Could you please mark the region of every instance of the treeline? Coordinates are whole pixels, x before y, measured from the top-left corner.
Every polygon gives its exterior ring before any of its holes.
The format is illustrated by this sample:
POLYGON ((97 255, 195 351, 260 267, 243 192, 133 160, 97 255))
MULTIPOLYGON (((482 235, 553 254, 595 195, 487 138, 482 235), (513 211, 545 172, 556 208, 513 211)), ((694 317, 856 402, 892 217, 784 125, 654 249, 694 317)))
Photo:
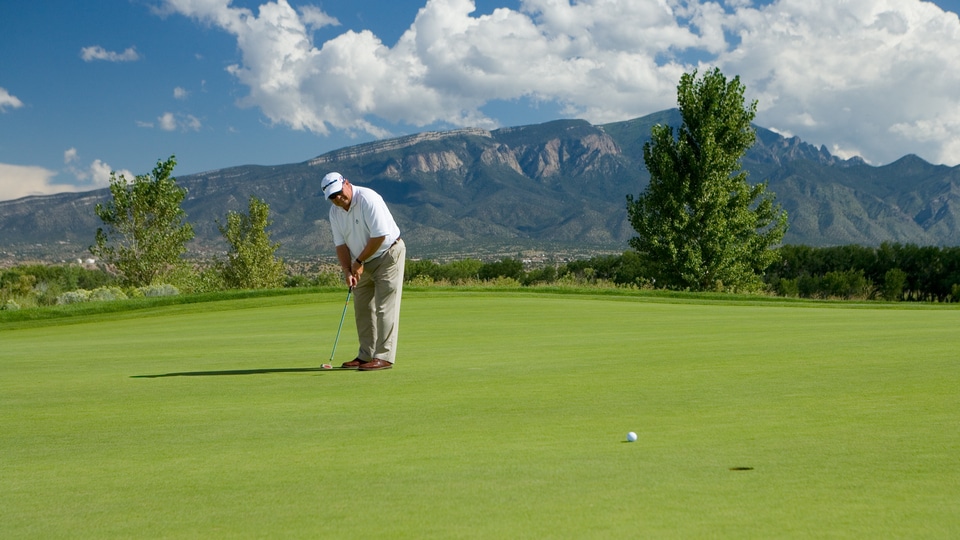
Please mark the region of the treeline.
POLYGON ((469 259, 442 264, 427 260, 407 261, 405 271, 405 283, 417 285, 446 284, 458 285, 493 282, 507 285, 512 284, 524 286, 545 285, 551 284, 633 286, 639 287, 647 286, 637 255, 629 250, 621 255, 598 256, 588 260, 576 261, 557 266, 544 266, 527 271, 520 260, 507 258, 494 262, 483 262, 479 260, 469 259))
POLYGON ((59 265, 30 264, 17 266, 0 271, 0 310, 8 310, 85 302, 120 300, 139 297, 164 296, 259 288, 284 288, 334 286, 341 284, 343 280, 339 272, 327 271, 313 272, 309 275, 295 275, 281 268, 279 281, 274 285, 255 283, 246 286, 228 282, 222 278, 222 261, 215 260, 200 264, 182 266, 164 276, 165 280, 146 285, 134 286, 123 282, 115 271, 107 271, 107 265, 101 264, 95 267, 88 267, 77 264, 59 265))
POLYGON ((36 305, 54 305, 63 294, 78 290, 93 290, 113 285, 116 281, 114 276, 100 269, 91 269, 76 265, 50 265, 35 264, 15 267, 0 272, 0 309, 14 309, 36 305))
MULTIPOLYGON (((945 248, 894 243, 885 243, 878 247, 866 247, 853 245, 821 248, 791 245, 780 247, 778 259, 765 271, 763 278, 768 293, 780 296, 822 299, 878 299, 895 301, 960 302, 960 247, 945 248)), ((607 255, 527 271, 519 260, 509 259, 487 264, 477 260, 456 261, 442 265, 431 261, 412 261, 407 263, 406 281, 416 283, 445 283, 460 284, 474 281, 512 280, 523 286, 556 283, 587 284, 610 284, 622 287, 659 288, 635 251, 627 251, 620 255, 607 255)))
POLYGON ((805 246, 785 246, 781 248, 779 261, 768 269, 765 280, 777 295, 813 298, 881 298, 886 300, 946 302, 960 302, 960 247, 936 247, 894 243, 883 243, 877 249, 853 245, 824 248, 813 248, 805 246))
MULTIPOLYGON (((780 248, 779 256, 763 275, 768 294, 787 297, 936 302, 960 302, 960 247, 941 248, 903 244, 885 243, 878 247, 846 246, 819 248, 792 245, 780 248)), ((489 284, 512 286, 558 285, 563 286, 603 286, 646 289, 658 288, 635 251, 627 251, 619 255, 609 255, 528 269, 520 260, 508 258, 493 262, 468 259, 441 264, 430 260, 411 260, 406 263, 405 283, 415 286, 489 284)), ((169 294, 173 291, 200 292, 230 288, 220 281, 213 286, 201 278, 208 273, 202 269, 184 273, 174 280, 175 288, 158 286, 119 289, 117 277, 101 268, 92 269, 74 265, 26 265, 0 271, 0 310, 99 299, 115 299, 140 295, 169 294), (92 294, 72 294, 75 290, 92 294)), ((286 275, 284 287, 337 286, 343 283, 339 271, 332 268, 309 275, 286 275)))

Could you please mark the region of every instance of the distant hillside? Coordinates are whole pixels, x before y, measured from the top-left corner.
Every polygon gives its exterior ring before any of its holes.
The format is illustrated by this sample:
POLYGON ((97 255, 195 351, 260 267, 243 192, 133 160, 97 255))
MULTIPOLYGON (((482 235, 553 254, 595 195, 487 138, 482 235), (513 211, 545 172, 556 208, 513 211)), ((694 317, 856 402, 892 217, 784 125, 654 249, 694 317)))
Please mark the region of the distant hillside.
MULTIPOLYGON (((387 200, 403 230, 411 257, 439 257, 513 255, 526 250, 587 254, 602 251, 623 251, 633 233, 626 216, 625 195, 641 193, 649 181, 642 159, 642 147, 655 123, 680 124, 678 111, 671 110, 628 121, 597 126, 575 119, 490 131, 474 129, 424 133, 335 150, 302 163, 269 167, 246 165, 177 178, 189 192, 184 208, 198 235, 191 249, 207 256, 225 249, 216 225, 231 210, 245 211, 247 198, 254 194, 269 203, 274 223, 270 230, 285 257, 330 256, 333 248, 327 218, 329 204, 318 195, 320 178, 331 170, 339 171, 356 183, 377 189, 387 200)), ((884 241, 936 245, 960 245, 960 167, 934 166, 912 155, 878 168, 857 159, 843 160, 804 142, 757 127, 758 141, 742 161, 751 181, 765 181, 789 215, 790 226, 784 242, 817 246, 848 244, 876 245, 884 241)), ((84 257, 99 223, 92 208, 110 194, 106 189, 85 193, 32 197, 0 203, 0 250, 7 258, 32 256, 84 257)))

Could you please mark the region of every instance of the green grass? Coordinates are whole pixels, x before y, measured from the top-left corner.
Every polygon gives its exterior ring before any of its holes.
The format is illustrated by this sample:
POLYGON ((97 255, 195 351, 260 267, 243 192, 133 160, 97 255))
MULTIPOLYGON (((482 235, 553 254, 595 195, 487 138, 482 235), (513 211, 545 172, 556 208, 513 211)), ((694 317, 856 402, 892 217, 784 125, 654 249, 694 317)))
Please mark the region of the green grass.
MULTIPOLYGON (((345 297, 340 291, 146 307, 135 311, 75 314, 61 321, 16 321, 0 337, 0 538, 374 538, 662 538, 957 537, 960 533, 959 309, 940 306, 915 307, 610 295, 411 290, 405 293, 397 368, 377 373, 316 371, 328 359, 345 297), (638 432, 638 442, 623 442, 628 431, 638 432)), ((356 344, 349 313, 335 362, 352 359, 356 344)))

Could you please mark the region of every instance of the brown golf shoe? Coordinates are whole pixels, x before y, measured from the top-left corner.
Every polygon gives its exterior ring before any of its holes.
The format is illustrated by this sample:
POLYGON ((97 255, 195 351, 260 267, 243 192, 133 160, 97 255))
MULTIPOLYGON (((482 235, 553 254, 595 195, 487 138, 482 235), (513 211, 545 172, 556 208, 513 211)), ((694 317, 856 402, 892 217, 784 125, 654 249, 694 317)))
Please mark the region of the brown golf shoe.
POLYGON ((365 362, 359 358, 355 358, 354 360, 347 362, 343 363, 341 366, 342 369, 357 369, 365 362))
POLYGON ((368 362, 360 364, 359 369, 361 371, 371 371, 389 369, 393 367, 392 363, 382 360, 378 359, 374 359, 368 362))

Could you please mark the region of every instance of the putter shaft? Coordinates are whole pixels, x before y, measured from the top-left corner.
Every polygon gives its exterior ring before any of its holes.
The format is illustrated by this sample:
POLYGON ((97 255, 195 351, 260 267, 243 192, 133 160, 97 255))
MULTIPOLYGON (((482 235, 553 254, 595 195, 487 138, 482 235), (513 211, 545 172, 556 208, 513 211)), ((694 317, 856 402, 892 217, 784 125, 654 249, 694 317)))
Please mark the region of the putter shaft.
POLYGON ((348 293, 346 299, 341 317, 331 355, 329 360, 332 365, 339 338, 342 328, 343 323, 349 304, 350 297, 352 292, 352 287, 348 288, 348 293))

